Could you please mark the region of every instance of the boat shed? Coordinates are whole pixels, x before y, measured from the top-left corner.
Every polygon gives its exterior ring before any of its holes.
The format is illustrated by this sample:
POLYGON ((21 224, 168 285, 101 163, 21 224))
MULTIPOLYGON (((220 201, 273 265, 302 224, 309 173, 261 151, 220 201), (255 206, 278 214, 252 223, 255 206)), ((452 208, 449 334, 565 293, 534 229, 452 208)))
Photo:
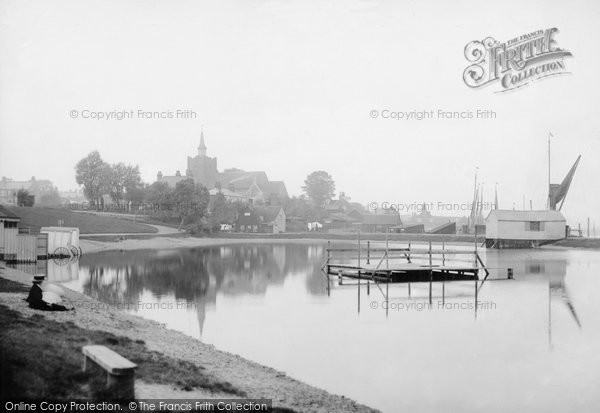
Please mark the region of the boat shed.
POLYGON ((18 229, 18 223, 20 222, 20 218, 7 208, 1 205, 0 206, 0 259, 2 260, 11 261, 16 258, 18 247, 17 241, 18 229))
POLYGON ((531 248, 555 242, 566 237, 566 219, 559 211, 553 210, 533 210, 529 211, 517 210, 491 210, 486 220, 486 247, 491 248, 531 248))

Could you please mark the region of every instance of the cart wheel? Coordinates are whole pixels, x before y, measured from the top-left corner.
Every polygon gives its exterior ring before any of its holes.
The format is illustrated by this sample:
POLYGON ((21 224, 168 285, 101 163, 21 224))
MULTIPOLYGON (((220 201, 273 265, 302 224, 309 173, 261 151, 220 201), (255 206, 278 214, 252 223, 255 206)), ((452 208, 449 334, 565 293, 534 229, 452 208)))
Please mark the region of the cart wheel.
POLYGON ((71 255, 75 257, 80 255, 80 252, 78 248, 74 246, 71 246, 70 249, 71 255))
POLYGON ((53 262, 59 266, 64 266, 70 263, 71 259, 70 255, 69 257, 65 257, 55 258, 54 257, 53 262))
POLYGON ((60 247, 56 249, 53 254, 54 257, 63 258, 70 258, 72 254, 71 254, 70 250, 64 247, 60 247))

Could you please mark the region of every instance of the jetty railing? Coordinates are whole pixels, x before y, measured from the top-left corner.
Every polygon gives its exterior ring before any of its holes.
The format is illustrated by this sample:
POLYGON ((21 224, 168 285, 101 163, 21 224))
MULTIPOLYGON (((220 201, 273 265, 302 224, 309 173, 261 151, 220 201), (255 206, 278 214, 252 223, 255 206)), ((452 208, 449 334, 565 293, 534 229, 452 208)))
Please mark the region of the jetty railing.
POLYGON ((352 278, 359 276, 363 278, 379 276, 391 273, 391 281, 398 282, 410 279, 410 277, 400 277, 399 274, 420 273, 427 270, 440 274, 455 274, 459 275, 470 274, 476 277, 481 270, 488 276, 489 272, 476 247, 472 249, 458 246, 448 249, 445 242, 436 243, 432 242, 420 243, 408 242, 408 246, 391 245, 386 241, 385 246, 377 245, 378 241, 359 241, 355 244, 347 244, 341 247, 332 247, 329 241, 326 251, 327 255, 321 270, 327 275, 339 275, 340 269, 344 276, 352 278))

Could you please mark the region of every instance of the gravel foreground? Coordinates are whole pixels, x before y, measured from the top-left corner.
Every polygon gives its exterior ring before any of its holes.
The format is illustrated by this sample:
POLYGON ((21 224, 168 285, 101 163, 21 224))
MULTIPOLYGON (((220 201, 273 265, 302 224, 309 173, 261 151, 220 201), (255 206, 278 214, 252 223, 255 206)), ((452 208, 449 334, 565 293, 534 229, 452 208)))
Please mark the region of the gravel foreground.
MULTIPOLYGON (((65 299, 78 304, 75 312, 41 312, 29 308, 23 299, 27 294, 10 292, 0 293, 0 303, 19 313, 26 318, 36 314, 58 322, 71 322, 83 329, 104 331, 136 340, 143 340, 150 351, 156 351, 170 357, 190 362, 202 367, 205 373, 218 381, 228 382, 245 393, 250 398, 265 398, 273 400, 273 407, 287 408, 299 412, 374 412, 377 411, 342 396, 334 395, 289 377, 284 373, 245 359, 237 355, 222 351, 176 331, 168 329, 162 324, 136 316, 114 308, 106 306, 80 293, 66 289, 65 299)), ((151 384, 136 380, 136 398, 179 398, 240 397, 224 393, 211 393, 195 391, 184 391, 171 386, 151 384)), ((31 276, 15 269, 3 268, 0 272, 1 277, 30 286, 31 276)))

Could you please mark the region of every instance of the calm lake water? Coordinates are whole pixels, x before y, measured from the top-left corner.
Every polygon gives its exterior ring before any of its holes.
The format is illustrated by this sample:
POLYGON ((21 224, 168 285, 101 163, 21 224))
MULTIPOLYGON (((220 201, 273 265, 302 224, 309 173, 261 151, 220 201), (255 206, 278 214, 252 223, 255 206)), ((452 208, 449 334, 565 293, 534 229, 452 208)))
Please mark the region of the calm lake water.
POLYGON ((221 246, 185 250, 108 252, 87 255, 74 267, 66 266, 50 271, 50 277, 105 303, 128 307, 128 311, 162 323, 222 349, 283 371, 295 378, 387 412, 401 411, 487 412, 526 411, 533 412, 600 411, 600 251, 551 249, 504 251, 482 251, 484 261, 492 270, 491 279, 482 284, 478 295, 479 309, 474 308, 474 281, 445 282, 443 304, 441 283, 433 284, 433 306, 428 305, 428 283, 412 283, 410 299, 407 285, 391 285, 389 308, 386 312, 382 293, 375 286, 361 291, 359 313, 357 286, 332 284, 329 296, 326 279, 320 270, 325 254, 325 244, 280 243, 221 246), (515 280, 505 280, 508 267, 513 268, 515 280))

